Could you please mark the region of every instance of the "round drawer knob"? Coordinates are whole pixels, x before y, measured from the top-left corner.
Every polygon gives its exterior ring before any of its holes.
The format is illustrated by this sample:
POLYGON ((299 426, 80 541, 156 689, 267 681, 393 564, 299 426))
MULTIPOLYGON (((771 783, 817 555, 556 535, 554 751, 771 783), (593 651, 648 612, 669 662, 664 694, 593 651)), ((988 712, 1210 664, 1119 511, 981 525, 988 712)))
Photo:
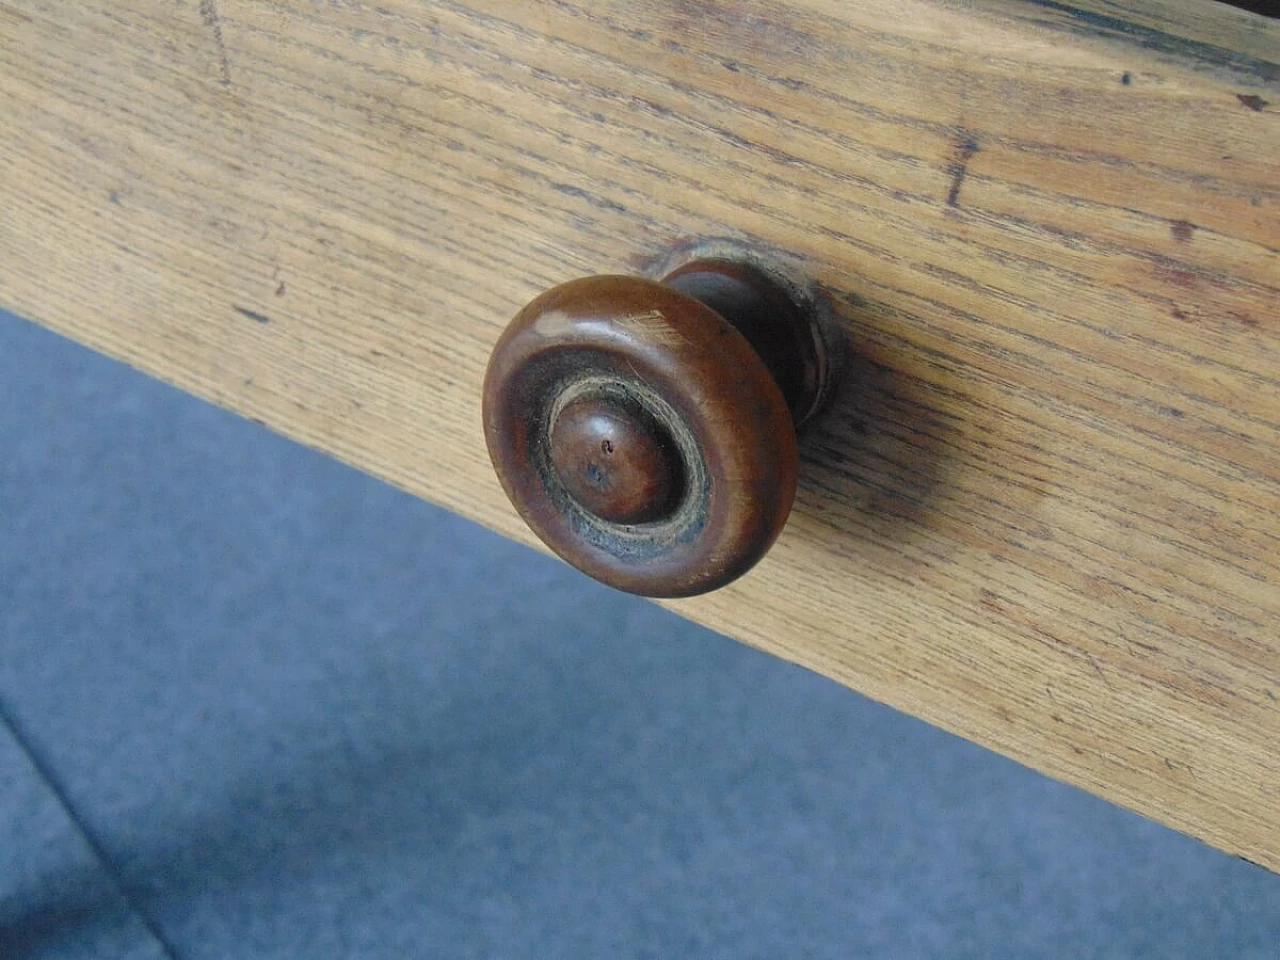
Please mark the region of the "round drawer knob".
POLYGON ((599 581, 629 592, 658 597, 690 596, 720 587, 746 572, 768 549, 782 529, 794 500, 798 468, 796 428, 816 410, 826 388, 828 357, 814 314, 789 285, 751 265, 722 260, 697 260, 656 281, 628 276, 594 276, 562 284, 536 298, 512 320, 491 355, 484 387, 484 423, 488 450, 504 490, 532 530, 561 557, 599 581))

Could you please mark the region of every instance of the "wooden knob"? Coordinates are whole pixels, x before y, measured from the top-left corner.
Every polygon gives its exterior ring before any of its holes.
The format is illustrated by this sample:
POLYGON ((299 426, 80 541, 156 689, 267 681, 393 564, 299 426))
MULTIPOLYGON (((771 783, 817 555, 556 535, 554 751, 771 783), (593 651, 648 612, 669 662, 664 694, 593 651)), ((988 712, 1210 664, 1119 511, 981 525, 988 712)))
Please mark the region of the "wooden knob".
POLYGON ((537 297, 516 316, 493 349, 484 386, 484 423, 489 454, 509 498, 537 535, 560 556, 594 578, 624 591, 659 597, 689 596, 721 587, 754 566, 780 533, 795 496, 798 466, 796 427, 814 411, 825 388, 826 358, 814 319, 787 286, 752 265, 705 259, 689 263, 658 281, 626 276, 595 276, 565 283, 537 297))

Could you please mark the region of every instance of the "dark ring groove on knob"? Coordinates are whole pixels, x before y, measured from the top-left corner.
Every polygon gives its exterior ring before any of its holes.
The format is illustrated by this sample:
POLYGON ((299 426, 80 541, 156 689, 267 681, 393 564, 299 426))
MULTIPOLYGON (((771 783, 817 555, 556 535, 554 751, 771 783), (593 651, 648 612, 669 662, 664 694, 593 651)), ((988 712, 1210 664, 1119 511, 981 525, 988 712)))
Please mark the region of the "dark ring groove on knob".
POLYGON ((676 597, 706 592, 730 582, 755 564, 781 532, 795 495, 798 467, 794 418, 808 415, 824 386, 812 327, 783 289, 755 268, 721 261, 699 261, 679 269, 660 282, 635 277, 601 276, 572 281, 541 294, 517 315, 494 348, 484 383, 484 424, 489 453, 508 496, 535 533, 559 555, 588 574, 619 589, 651 596, 676 597))

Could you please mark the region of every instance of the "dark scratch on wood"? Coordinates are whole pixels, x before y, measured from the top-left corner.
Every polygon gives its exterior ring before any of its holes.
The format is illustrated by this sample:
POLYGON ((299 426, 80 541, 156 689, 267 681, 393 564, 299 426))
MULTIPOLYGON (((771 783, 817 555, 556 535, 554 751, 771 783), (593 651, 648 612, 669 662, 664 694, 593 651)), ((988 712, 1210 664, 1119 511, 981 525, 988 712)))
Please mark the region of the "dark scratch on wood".
POLYGON ((263 314, 238 306, 232 307, 240 314, 261 324, 266 324, 270 323, 270 318, 263 314))
POLYGON ((212 34, 218 51, 221 74, 221 80, 224 85, 230 86, 232 81, 228 54, 225 43, 221 19, 216 4, 216 0, 200 0, 199 9, 202 19, 212 34))
POLYGON ((13 9, 6 5, 0 9, 0 19, 8 19, 14 22, 29 24, 34 23, 33 18, 28 15, 13 9))
POLYGON ((951 178, 951 185, 947 198, 947 205, 954 208, 958 206, 958 199, 961 188, 967 175, 968 164, 972 158, 980 149, 978 142, 974 136, 966 132, 962 131, 957 137, 955 158, 953 162, 948 168, 948 172, 951 178))
POLYGON ((1085 651, 1085 656, 1104 684, 1109 689, 1114 690, 1113 686, 1095 656, 1085 651))

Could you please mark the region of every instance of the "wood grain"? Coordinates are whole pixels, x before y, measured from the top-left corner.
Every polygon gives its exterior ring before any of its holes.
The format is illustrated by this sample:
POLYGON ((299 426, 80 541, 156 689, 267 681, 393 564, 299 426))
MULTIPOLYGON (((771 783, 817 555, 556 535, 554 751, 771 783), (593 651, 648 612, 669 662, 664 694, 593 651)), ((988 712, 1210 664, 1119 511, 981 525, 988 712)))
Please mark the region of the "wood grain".
POLYGON ((1276 23, 1210 2, 850 0, 721 3, 702 0, 183 0, 0 0, 0 304, 517 538, 530 539, 498 488, 480 435, 480 386, 487 354, 508 319, 538 292, 575 276, 642 269, 675 243, 717 236, 752 243, 826 285, 858 355, 845 392, 805 441, 798 507, 770 557, 729 590, 671 605, 684 614, 1275 870, 1280 865, 1280 88, 1276 23))

